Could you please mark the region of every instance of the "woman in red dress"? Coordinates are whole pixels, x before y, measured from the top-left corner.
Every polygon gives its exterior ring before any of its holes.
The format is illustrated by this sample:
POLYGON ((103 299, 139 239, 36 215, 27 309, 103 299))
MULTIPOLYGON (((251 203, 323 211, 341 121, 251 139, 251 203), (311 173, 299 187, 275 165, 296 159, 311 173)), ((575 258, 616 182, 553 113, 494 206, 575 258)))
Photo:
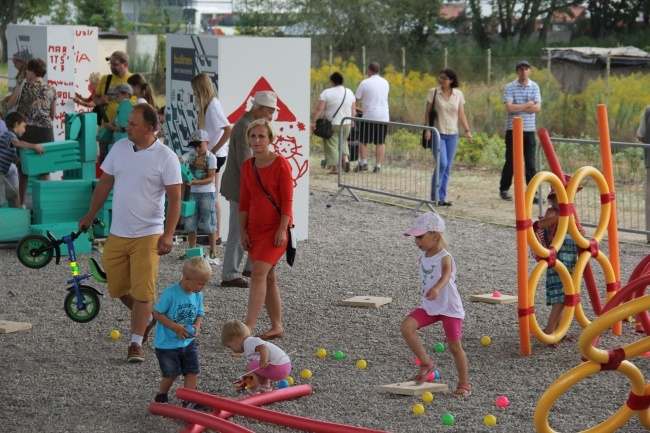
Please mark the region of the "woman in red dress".
POLYGON ((276 139, 276 132, 268 120, 258 119, 250 124, 247 130, 248 145, 253 149, 253 157, 243 163, 241 177, 241 194, 239 206, 241 241, 253 264, 251 280, 246 324, 252 332, 261 310, 265 305, 272 328, 258 337, 267 340, 283 337, 281 309, 281 299, 277 283, 277 276, 275 266, 287 249, 287 231, 292 219, 293 191, 293 181, 290 166, 286 159, 271 151, 270 146, 276 139))

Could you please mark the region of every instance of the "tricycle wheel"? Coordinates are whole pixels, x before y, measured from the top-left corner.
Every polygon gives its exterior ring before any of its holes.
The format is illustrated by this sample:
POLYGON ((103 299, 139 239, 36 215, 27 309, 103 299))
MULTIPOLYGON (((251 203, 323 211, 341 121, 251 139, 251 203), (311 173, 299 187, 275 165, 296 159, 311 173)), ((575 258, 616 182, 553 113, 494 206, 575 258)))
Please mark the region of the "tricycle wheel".
POLYGON ((83 309, 78 309, 77 298, 73 287, 68 288, 69 292, 65 298, 64 309, 67 316, 72 320, 79 323, 85 323, 94 319, 100 311, 100 300, 95 290, 88 286, 80 285, 79 290, 84 307, 83 309))
POLYGON ((45 249, 51 246, 49 239, 41 235, 35 234, 31 234, 23 237, 19 242, 16 248, 16 253, 20 263, 29 268, 38 269, 46 266, 53 258, 53 253, 52 249, 45 249))

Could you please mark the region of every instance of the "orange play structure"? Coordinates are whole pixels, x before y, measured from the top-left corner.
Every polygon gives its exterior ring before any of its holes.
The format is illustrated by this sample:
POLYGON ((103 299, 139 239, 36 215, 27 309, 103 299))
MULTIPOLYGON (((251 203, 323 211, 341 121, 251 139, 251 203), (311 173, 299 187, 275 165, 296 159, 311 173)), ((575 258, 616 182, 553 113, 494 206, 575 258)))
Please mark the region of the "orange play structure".
POLYGON ((531 355, 530 333, 541 343, 550 344, 558 342, 565 336, 574 317, 583 329, 578 345, 581 354, 586 361, 558 378, 541 396, 534 414, 534 425, 538 432, 550 433, 555 431, 549 426, 548 414, 556 400, 576 383, 601 371, 617 371, 629 378, 631 385, 630 395, 619 410, 607 420, 585 431, 596 433, 614 432, 636 414, 643 425, 650 430, 650 388, 639 369, 628 360, 650 351, 650 317, 647 311, 650 307, 650 297, 645 292, 650 281, 650 254, 638 264, 626 285, 621 289, 613 167, 606 107, 600 104, 597 108, 603 174, 593 167, 583 167, 576 171, 567 185, 554 153, 549 157, 548 146, 552 147, 545 130, 539 132, 552 172, 540 172, 530 182, 527 189, 524 180, 523 138, 523 120, 516 117, 513 122, 513 144, 516 223, 517 233, 518 303, 519 330, 522 355, 531 355), (535 317, 534 296, 541 276, 550 266, 555 267, 564 286, 565 306, 561 321, 555 333, 548 335, 541 330, 535 317), (532 212, 534 193, 543 182, 549 182, 557 193, 560 215, 551 246, 544 248, 535 237, 532 225, 532 212), (601 201, 600 219, 593 235, 589 240, 580 234, 574 199, 580 183, 587 177, 591 177, 598 187, 601 201), (638 341, 612 350, 598 350, 597 345, 601 334, 610 328, 616 336, 621 334, 621 321, 633 314, 643 326, 646 336, 638 341), (572 275, 556 256, 568 232, 579 248, 579 257, 572 275), (606 282, 606 302, 604 308, 600 307, 590 268, 592 258, 602 267, 606 282), (586 317, 580 301, 580 284, 583 274, 597 317, 593 322, 586 317), (530 247, 540 260, 528 276, 528 251, 530 247), (599 245, 607 231, 610 258, 599 251, 599 245))

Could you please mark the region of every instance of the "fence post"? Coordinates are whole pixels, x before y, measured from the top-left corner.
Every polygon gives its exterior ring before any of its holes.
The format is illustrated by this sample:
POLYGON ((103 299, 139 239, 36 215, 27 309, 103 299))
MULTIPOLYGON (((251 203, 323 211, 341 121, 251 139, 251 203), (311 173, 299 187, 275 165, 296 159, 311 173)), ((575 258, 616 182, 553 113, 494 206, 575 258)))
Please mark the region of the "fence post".
POLYGON ((405 98, 405 90, 406 70, 405 66, 406 62, 406 57, 405 55, 406 51, 405 47, 401 47, 402 53, 402 101, 404 106, 406 105, 405 98))
POLYGON ((333 49, 332 45, 329 45, 329 73, 331 77, 332 71, 333 53, 333 49))
POLYGON ((364 46, 362 46, 362 66, 361 71, 362 69, 362 74, 363 76, 365 72, 367 67, 366 60, 366 47, 364 46))
POLYGON ((447 69, 448 67, 448 50, 446 47, 444 50, 444 69, 447 69))
POLYGON ((608 104, 608 100, 610 91, 610 83, 611 61, 611 52, 607 52, 606 71, 606 95, 605 106, 609 105, 608 104))
POLYGON ((487 86, 488 90, 487 101, 487 123, 484 128, 484 132, 488 132, 491 135, 493 132, 492 124, 492 120, 493 114, 491 108, 491 75, 492 71, 491 62, 491 49, 487 49, 487 86))

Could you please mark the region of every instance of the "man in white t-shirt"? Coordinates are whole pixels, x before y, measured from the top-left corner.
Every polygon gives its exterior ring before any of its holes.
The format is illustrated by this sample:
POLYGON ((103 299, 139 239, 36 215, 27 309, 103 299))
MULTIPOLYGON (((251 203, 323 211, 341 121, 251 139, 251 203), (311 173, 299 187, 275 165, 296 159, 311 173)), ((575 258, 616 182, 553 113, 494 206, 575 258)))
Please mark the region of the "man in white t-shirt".
POLYGON ((157 112, 147 104, 139 104, 133 107, 126 130, 129 137, 116 142, 101 166, 103 173, 95 189, 87 215, 78 221, 79 228, 92 226, 96 214, 104 204, 113 188, 112 217, 110 233, 104 247, 102 262, 107 275, 109 295, 113 298, 119 298, 131 311, 131 325, 132 333, 127 356, 127 362, 144 362, 144 354, 142 346, 155 322, 152 315, 152 304, 156 296, 159 256, 167 254, 172 250, 174 232, 179 218, 182 180, 178 157, 170 148, 158 141, 153 132, 158 128, 157 112), (167 214, 165 219, 165 195, 168 199, 167 214))
MULTIPOLYGON (((388 81, 379 76, 380 66, 378 62, 373 62, 369 64, 367 71, 368 78, 362 81, 357 89, 356 96, 357 106, 362 102, 363 114, 363 119, 386 122, 390 121, 389 116, 388 96, 390 87, 388 81)), ((359 163, 354 172, 368 171, 367 160, 368 153, 367 144, 371 143, 376 145, 376 165, 373 172, 377 173, 381 171, 381 165, 385 150, 385 139, 389 125, 360 121, 359 142, 359 163)))

